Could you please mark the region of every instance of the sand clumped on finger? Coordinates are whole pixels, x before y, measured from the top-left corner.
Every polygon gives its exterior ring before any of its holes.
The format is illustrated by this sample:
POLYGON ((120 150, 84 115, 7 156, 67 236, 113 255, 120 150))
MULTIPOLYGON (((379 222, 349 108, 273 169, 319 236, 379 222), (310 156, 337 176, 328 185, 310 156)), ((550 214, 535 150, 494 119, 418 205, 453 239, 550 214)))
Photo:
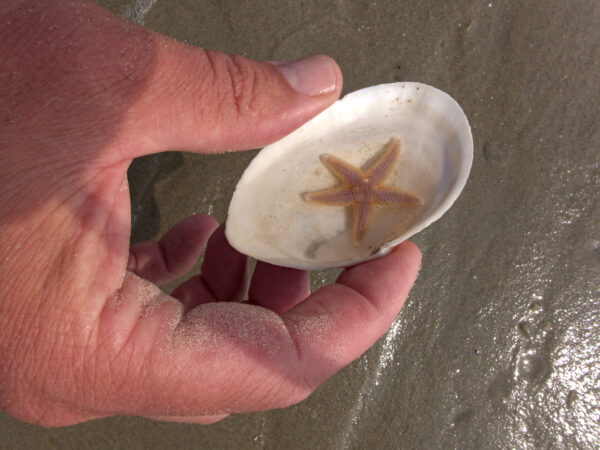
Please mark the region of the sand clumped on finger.
POLYGON ((239 349, 252 353, 258 353, 273 356, 280 351, 284 342, 291 342, 285 325, 279 316, 270 310, 258 306, 238 303, 219 302, 202 304, 186 314, 173 332, 172 344, 195 352, 218 353, 226 354, 239 349))

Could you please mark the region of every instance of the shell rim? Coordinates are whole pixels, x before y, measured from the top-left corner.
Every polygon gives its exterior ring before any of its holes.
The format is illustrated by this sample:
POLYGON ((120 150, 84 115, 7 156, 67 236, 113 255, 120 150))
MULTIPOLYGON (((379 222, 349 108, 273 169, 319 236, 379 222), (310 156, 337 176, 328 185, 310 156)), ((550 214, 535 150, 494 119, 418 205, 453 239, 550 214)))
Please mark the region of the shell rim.
POLYGON ((315 260, 295 261, 282 265, 281 261, 257 256, 245 253, 258 260, 281 266, 305 270, 321 270, 333 268, 342 268, 352 266, 384 256, 389 253, 397 246, 441 218, 455 202, 465 186, 472 166, 473 156, 473 140, 471 128, 466 115, 461 107, 455 99, 447 93, 433 86, 418 82, 404 81, 371 86, 349 93, 313 118, 287 135, 261 149, 246 168, 235 188, 228 210, 228 218, 225 225, 225 232, 228 242, 237 250, 244 253, 243 246, 228 230, 227 224, 236 203, 236 192, 248 182, 248 174, 263 162, 258 157, 264 153, 275 152, 295 134, 301 133, 314 122, 321 120, 323 116, 329 114, 332 107, 363 93, 367 90, 378 88, 403 88, 407 86, 431 91, 445 98, 454 107, 461 117, 461 122, 464 128, 458 127, 454 128, 457 134, 464 133, 468 138, 466 145, 460 145, 460 153, 463 163, 457 172, 456 180, 452 184, 445 197, 430 214, 425 216, 400 236, 384 244, 376 251, 369 255, 346 262, 318 264, 315 260))

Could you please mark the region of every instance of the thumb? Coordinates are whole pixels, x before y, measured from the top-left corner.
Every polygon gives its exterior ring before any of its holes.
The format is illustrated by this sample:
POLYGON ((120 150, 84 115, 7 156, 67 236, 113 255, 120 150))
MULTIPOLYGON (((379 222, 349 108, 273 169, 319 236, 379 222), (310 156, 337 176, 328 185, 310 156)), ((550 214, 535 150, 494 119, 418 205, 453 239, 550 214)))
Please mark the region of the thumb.
POLYGON ((163 44, 157 46, 156 69, 148 80, 147 95, 140 98, 138 121, 135 131, 145 138, 152 137, 153 146, 132 146, 133 156, 169 149, 208 152, 246 149, 260 147, 285 135, 327 107, 339 97, 342 85, 341 70, 330 57, 319 55, 289 63, 271 63, 254 61, 241 56, 230 56, 223 53, 194 48, 158 35, 163 44))
POLYGON ((77 156, 88 162, 91 152, 103 151, 103 166, 146 154, 169 150, 212 152, 260 147, 283 136, 327 107, 339 97, 342 86, 342 74, 336 63, 329 57, 317 56, 290 63, 257 62, 243 57, 192 47, 118 18, 91 1, 73 1, 38 0, 8 3, 7 7, 0 6, 0 22, 12 25, 0 29, 0 51, 3 71, 13 74, 10 83, 0 83, 0 96, 10 114, 8 132, 13 142, 20 143, 27 130, 36 129, 36 158, 44 148, 50 154, 71 159, 77 156), (43 36, 44 30, 52 30, 52 36, 43 36), (40 26, 29 25, 43 19, 40 26))

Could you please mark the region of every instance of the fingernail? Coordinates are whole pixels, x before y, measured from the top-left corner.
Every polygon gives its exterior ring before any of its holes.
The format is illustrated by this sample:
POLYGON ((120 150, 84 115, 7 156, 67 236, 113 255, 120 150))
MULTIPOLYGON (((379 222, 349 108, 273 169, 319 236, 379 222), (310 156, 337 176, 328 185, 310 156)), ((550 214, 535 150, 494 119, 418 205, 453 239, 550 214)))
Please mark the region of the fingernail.
POLYGON ((294 89, 306 95, 313 96, 327 94, 336 90, 338 82, 338 71, 336 63, 329 57, 322 55, 315 56, 286 63, 275 62, 274 64, 279 70, 294 89))

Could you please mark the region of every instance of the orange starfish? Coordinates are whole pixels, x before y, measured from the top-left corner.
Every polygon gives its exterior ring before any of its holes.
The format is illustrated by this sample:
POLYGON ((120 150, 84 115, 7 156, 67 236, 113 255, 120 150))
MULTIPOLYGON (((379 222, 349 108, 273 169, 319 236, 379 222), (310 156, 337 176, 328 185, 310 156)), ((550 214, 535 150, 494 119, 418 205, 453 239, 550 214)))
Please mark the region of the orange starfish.
POLYGON ((398 158, 400 145, 398 140, 392 138, 385 146, 381 155, 366 172, 330 154, 321 154, 321 162, 343 183, 343 187, 336 187, 304 194, 304 199, 311 202, 328 205, 344 207, 353 206, 353 241, 355 245, 363 240, 368 230, 376 205, 389 205, 398 204, 417 205, 422 204, 422 200, 416 196, 389 186, 381 185, 391 172, 398 158))

